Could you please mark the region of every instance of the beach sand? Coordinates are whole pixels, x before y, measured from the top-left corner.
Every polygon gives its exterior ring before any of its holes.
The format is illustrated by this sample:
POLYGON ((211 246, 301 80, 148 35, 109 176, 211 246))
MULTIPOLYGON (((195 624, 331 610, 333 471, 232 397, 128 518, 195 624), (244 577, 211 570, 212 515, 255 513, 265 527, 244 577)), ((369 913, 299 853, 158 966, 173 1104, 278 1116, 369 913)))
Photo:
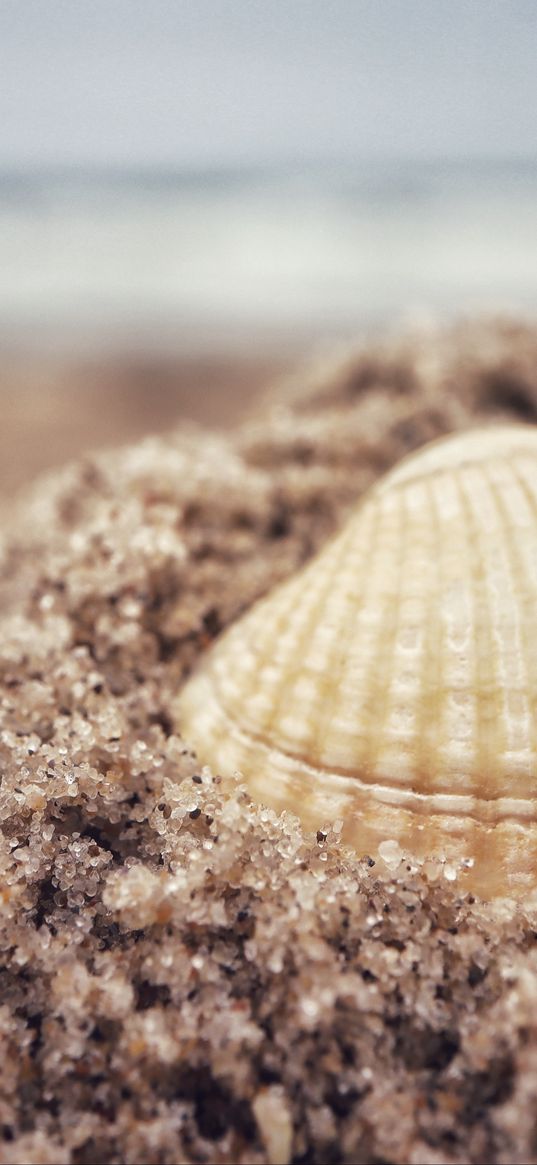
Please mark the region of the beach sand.
POLYGON ((10 494, 38 473, 53 468, 90 450, 138 440, 149 433, 167 433, 181 421, 190 420, 220 429, 230 429, 277 377, 288 372, 300 357, 293 347, 284 354, 269 348, 255 354, 221 353, 159 356, 118 349, 91 355, 43 351, 23 352, 20 347, 0 351, 0 399, 2 403, 2 423, 0 427, 0 493, 10 494))
POLYGON ((251 417, 226 433, 188 428, 84 457, 42 478, 6 506, 2 526, 0 673, 1 840, 0 1160, 7 1163, 232 1163, 444 1163, 537 1161, 537 910, 480 902, 465 891, 464 871, 351 853, 328 822, 317 834, 305 834, 297 820, 252 804, 241 784, 222 781, 195 757, 173 721, 173 703, 183 678, 224 627, 319 548, 361 493, 403 454, 439 434, 505 418, 534 423, 537 418, 537 330, 518 323, 478 322, 363 345, 342 359, 293 373, 251 417))

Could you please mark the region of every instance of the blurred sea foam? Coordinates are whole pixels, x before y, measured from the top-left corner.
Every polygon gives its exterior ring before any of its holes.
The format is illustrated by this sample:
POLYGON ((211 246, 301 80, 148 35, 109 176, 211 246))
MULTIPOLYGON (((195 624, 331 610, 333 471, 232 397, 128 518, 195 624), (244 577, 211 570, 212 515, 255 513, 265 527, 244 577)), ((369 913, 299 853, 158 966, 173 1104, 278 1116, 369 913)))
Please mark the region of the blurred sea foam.
POLYGON ((379 163, 204 172, 30 170, 0 173, 0 344, 28 348, 155 347, 180 351, 240 349, 347 337, 361 330, 430 316, 444 318, 474 311, 516 311, 531 315, 537 312, 537 161, 379 163))

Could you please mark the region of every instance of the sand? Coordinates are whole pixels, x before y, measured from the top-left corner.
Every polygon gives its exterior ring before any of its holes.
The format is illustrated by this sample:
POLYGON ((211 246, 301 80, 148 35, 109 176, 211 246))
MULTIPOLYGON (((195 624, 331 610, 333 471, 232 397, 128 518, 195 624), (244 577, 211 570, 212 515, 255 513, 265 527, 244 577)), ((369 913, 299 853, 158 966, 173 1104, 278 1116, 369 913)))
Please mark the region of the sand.
POLYGON ((11 495, 39 473, 54 468, 94 448, 104 448, 139 440, 148 433, 166 433, 177 426, 179 420, 191 420, 221 429, 232 427, 274 379, 297 363, 297 349, 274 350, 262 345, 255 353, 226 351, 159 354, 118 348, 99 352, 23 350, 20 344, 10 348, 0 342, 0 399, 2 403, 2 423, 0 427, 0 495, 11 495))
POLYGON ((503 418, 537 420, 537 329, 493 320, 378 342, 296 375, 274 391, 254 418, 224 436, 190 428, 82 459, 41 479, 5 511, 1 525, 0 736, 1 772, 0 1160, 4 1162, 133 1163, 440 1163, 537 1161, 537 915, 529 907, 482 903, 467 893, 461 871, 348 851, 332 828, 306 835, 295 818, 254 805, 240 784, 224 783, 195 757, 172 720, 173 695, 197 659, 229 622, 324 543, 358 495, 402 454, 438 434, 503 418))

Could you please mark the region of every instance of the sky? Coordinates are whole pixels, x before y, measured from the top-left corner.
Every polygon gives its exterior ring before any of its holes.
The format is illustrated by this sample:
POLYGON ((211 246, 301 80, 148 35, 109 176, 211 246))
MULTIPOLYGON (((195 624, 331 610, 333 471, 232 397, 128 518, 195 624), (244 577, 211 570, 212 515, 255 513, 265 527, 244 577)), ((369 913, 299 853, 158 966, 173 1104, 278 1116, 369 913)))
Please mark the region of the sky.
POLYGON ((198 167, 370 157, 537 157, 537 5, 534 0, 0 0, 0 167, 62 165, 198 167))

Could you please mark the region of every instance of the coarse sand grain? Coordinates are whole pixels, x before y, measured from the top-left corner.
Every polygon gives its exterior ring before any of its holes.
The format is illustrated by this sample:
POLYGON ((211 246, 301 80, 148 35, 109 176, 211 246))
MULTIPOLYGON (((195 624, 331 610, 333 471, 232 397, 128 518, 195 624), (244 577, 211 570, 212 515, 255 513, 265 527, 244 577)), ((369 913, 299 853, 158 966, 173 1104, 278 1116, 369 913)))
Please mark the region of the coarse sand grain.
POLYGON ((337 822, 306 835, 296 819, 252 804, 245 790, 203 767, 174 729, 170 710, 182 679, 219 632, 264 592, 318 550, 363 490, 404 453, 441 433, 504 419, 537 420, 537 329, 515 321, 479 321, 371 342, 279 384, 254 417, 224 437, 194 427, 86 458, 38 481, 1 515, 0 739, 0 930, 0 1161, 8 1163, 291 1164, 537 1162, 537 912, 473 899, 464 889, 464 873, 431 861, 418 868, 385 845, 379 855, 353 854, 341 845, 337 822))

